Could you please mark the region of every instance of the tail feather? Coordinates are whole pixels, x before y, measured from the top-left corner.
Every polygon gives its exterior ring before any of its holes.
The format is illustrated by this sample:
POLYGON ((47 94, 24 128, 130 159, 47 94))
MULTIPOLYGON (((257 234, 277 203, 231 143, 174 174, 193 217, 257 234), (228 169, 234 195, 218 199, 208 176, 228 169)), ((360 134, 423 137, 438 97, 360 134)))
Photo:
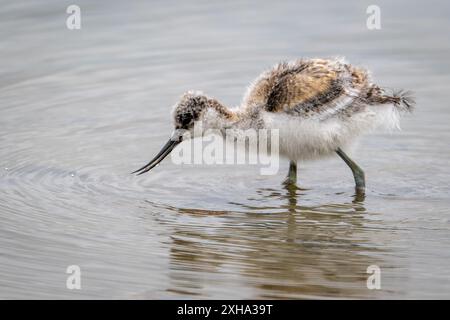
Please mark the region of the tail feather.
POLYGON ((392 96, 387 97, 390 98, 394 104, 402 110, 404 111, 411 112, 414 110, 415 103, 415 99, 413 94, 411 91, 399 90, 400 91, 393 92, 392 96))
POLYGON ((372 104, 394 104, 400 111, 411 112, 414 110, 415 102, 414 94, 410 91, 401 90, 395 91, 388 93, 384 90, 374 85, 369 91, 367 97, 368 102, 372 104))

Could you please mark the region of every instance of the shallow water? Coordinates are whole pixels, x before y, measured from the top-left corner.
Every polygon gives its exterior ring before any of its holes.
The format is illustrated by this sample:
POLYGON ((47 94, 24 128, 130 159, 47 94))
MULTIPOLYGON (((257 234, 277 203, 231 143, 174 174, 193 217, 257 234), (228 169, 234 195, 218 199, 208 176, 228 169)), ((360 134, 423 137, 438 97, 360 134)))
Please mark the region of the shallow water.
POLYGON ((66 1, 45 1, 21 3, 2 1, 0 15, 1 76, 0 88, 0 298, 301 298, 322 297, 345 298, 450 298, 450 191, 449 68, 449 5, 443 1, 440 5, 417 1, 378 1, 382 16, 382 30, 370 31, 366 27, 368 1, 298 3, 294 1, 279 4, 241 1, 181 3, 162 2, 108 2, 76 1, 82 11, 82 30, 70 31, 65 28, 66 1), (309 56, 337 56, 345 56, 353 63, 370 67, 380 85, 415 90, 418 103, 416 113, 402 120, 403 131, 392 134, 377 133, 363 138, 353 156, 366 171, 368 186, 366 199, 355 199, 351 173, 339 158, 300 164, 299 173, 302 189, 291 191, 280 184, 288 168, 285 160, 277 176, 260 176, 258 166, 226 166, 174 165, 168 159, 147 175, 136 177, 129 174, 156 153, 170 134, 170 108, 184 90, 199 89, 231 106, 238 104, 247 84, 266 68, 280 60, 309 56), (66 267, 79 264, 82 274, 82 290, 66 289, 66 267), (366 268, 372 264, 381 267, 381 290, 368 290, 366 268))

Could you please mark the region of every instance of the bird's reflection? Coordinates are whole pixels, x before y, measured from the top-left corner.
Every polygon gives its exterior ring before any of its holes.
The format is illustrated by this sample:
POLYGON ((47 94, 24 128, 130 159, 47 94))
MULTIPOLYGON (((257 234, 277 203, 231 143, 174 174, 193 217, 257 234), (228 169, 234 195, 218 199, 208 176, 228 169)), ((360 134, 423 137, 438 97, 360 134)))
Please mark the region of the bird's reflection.
POLYGON ((369 265, 380 263, 381 246, 376 244, 377 235, 370 229, 365 229, 367 212, 364 206, 364 199, 357 196, 348 197, 349 202, 307 206, 301 205, 302 197, 308 191, 292 186, 285 186, 281 189, 258 189, 258 196, 252 200, 270 199, 271 206, 252 206, 251 202, 244 204, 234 204, 238 210, 221 211, 180 208, 164 206, 168 210, 177 212, 179 220, 169 222, 172 226, 172 242, 170 246, 170 273, 171 283, 167 291, 179 295, 193 295, 211 297, 211 290, 223 291, 218 297, 226 297, 229 290, 229 297, 237 297, 230 292, 247 292, 241 297, 254 298, 292 298, 326 296, 335 297, 371 297, 372 293, 366 287, 367 274, 366 270, 369 265))

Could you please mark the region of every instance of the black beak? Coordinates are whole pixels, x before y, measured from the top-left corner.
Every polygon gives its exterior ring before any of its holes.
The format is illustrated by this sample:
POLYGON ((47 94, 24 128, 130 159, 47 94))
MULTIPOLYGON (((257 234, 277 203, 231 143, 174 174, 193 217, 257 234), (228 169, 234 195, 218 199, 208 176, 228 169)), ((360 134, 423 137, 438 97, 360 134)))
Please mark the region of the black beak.
POLYGON ((137 173, 137 175, 140 175, 147 172, 153 168, 161 162, 178 144, 182 142, 182 137, 180 136, 175 140, 172 138, 163 146, 161 150, 149 163, 137 170, 133 172, 132 173, 132 174, 137 173))

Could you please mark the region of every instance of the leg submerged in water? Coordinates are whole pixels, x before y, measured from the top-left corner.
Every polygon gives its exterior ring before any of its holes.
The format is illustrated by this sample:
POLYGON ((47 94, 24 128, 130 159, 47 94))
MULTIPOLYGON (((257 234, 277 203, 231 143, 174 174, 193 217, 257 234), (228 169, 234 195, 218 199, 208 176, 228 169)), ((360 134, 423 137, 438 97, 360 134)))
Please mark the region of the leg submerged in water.
POLYGON ((284 179, 284 184, 296 184, 297 180, 297 162, 291 160, 289 166, 289 171, 287 176, 285 180, 284 179))
POLYGON ((356 186, 356 189, 357 193, 364 193, 365 191, 365 175, 363 170, 351 159, 339 148, 336 151, 336 152, 350 168, 352 171, 354 178, 356 186))

